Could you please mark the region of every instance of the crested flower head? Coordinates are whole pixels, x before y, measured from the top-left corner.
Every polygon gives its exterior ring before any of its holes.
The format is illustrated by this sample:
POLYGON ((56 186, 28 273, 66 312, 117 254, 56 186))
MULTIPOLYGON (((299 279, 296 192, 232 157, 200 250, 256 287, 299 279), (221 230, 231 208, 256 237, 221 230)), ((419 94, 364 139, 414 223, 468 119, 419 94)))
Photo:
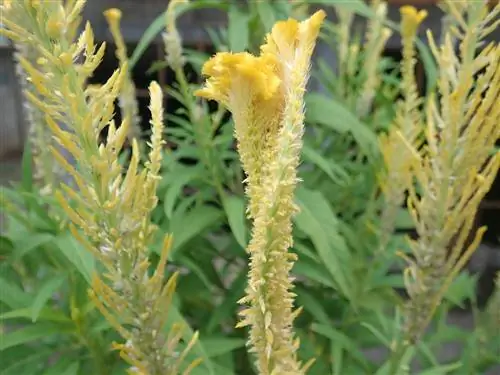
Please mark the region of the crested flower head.
POLYGON ((228 107, 230 110, 234 109, 238 101, 249 95, 258 100, 268 100, 276 93, 280 83, 280 80, 275 72, 276 65, 271 55, 264 55, 257 57, 247 53, 237 53, 235 54, 223 52, 217 54, 204 65, 202 73, 209 77, 204 88, 195 92, 196 95, 215 100, 228 107))
POLYGON ((427 11, 423 10, 417 11, 416 7, 410 6, 404 6, 400 8, 401 17, 402 17, 401 33, 403 37, 413 37, 416 33, 419 26, 422 22, 427 16, 427 11))
POLYGON ((320 10, 315 13, 309 18, 303 22, 299 22, 293 19, 277 22, 269 33, 266 38, 266 43, 261 48, 262 53, 271 53, 279 56, 289 61, 295 57, 295 55, 300 53, 307 55, 313 48, 321 25, 326 15, 324 11, 320 10))

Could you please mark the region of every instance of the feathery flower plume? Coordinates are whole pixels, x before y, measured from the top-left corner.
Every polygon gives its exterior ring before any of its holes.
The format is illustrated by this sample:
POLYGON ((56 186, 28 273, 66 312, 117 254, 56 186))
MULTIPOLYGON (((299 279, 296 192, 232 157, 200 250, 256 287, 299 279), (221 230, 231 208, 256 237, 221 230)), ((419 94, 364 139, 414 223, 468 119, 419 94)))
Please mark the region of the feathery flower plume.
POLYGON ((164 330, 176 282, 176 273, 165 284, 164 273, 172 238, 166 235, 158 266, 151 276, 149 272, 148 250, 156 229, 149 218, 157 203, 156 193, 161 163, 163 122, 162 91, 157 82, 152 82, 149 89, 152 132, 149 157, 144 168, 139 168, 139 148, 136 139, 132 143, 132 156, 127 169, 119 163, 119 154, 123 147, 128 131, 129 118, 125 118, 118 128, 113 121, 114 103, 123 86, 127 72, 126 64, 112 75, 106 83, 97 89, 85 88, 86 79, 95 71, 104 53, 104 45, 96 47, 89 23, 74 44, 56 37, 78 17, 85 1, 77 0, 68 8, 54 7, 54 2, 21 1, 12 3, 4 22, 7 27, 0 32, 37 50, 45 60, 42 71, 24 58, 20 63, 37 92, 38 97, 27 92, 28 99, 45 114, 45 121, 58 143, 74 156, 76 166, 70 165, 57 149, 51 148, 54 157, 73 178, 79 190, 75 190, 61 183, 61 191, 56 192, 56 198, 72 222, 70 226, 72 233, 106 268, 107 274, 94 276, 90 294, 97 307, 109 322, 127 342, 114 345, 130 365, 129 374, 160 375, 188 374, 200 361, 196 360, 184 367, 185 357, 197 340, 197 333, 189 340, 183 351, 178 352, 178 345, 182 338, 182 326, 175 323, 168 333, 164 330), (9 17, 14 14, 30 21, 21 28, 9 17), (56 125, 56 120, 64 121, 70 128, 67 132, 56 125), (101 131, 107 127, 107 140, 99 143, 101 131))
MULTIPOLYGON (((139 137, 141 133, 140 127, 141 119, 139 115, 138 105, 135 85, 131 76, 131 73, 127 71, 124 81, 122 89, 119 96, 119 104, 123 117, 127 117, 130 119, 129 132, 127 136, 130 142, 135 138, 139 137)), ((120 22, 122 15, 121 10, 114 8, 110 8, 103 13, 107 21, 116 46, 116 56, 119 62, 119 66, 122 70, 128 63, 127 48, 120 29, 120 22)))
POLYGON ((309 72, 310 60, 325 12, 319 11, 301 23, 293 19, 276 23, 263 45, 259 57, 245 53, 218 53, 204 65, 203 72, 208 78, 205 86, 195 94, 217 101, 229 109, 233 115, 238 149, 246 176, 246 192, 249 198, 248 216, 253 220, 252 238, 248 247, 251 259, 248 285, 245 297, 239 302, 251 305, 240 313, 243 319, 237 326, 250 326, 249 345, 256 356, 259 372, 264 375, 303 374, 309 365, 302 366, 296 355, 298 343, 293 334, 293 321, 298 312, 293 310, 292 282, 290 272, 295 256, 287 251, 292 244, 292 216, 297 209, 293 201, 294 190, 298 182, 297 172, 304 128, 304 95, 309 72))
POLYGON ((418 12, 413 6, 402 6, 400 10, 402 18, 401 23, 403 51, 402 68, 402 87, 403 99, 396 104, 396 116, 388 134, 380 135, 380 147, 386 166, 386 170, 381 182, 381 188, 385 198, 385 202, 381 216, 381 239, 379 247, 380 252, 384 251, 393 232, 397 214, 404 201, 406 191, 412 180, 411 165, 414 159, 411 148, 407 148, 407 143, 418 150, 419 146, 419 137, 423 130, 423 121, 420 106, 422 101, 419 97, 417 84, 415 80, 415 43, 418 27, 428 14, 424 10, 418 12))

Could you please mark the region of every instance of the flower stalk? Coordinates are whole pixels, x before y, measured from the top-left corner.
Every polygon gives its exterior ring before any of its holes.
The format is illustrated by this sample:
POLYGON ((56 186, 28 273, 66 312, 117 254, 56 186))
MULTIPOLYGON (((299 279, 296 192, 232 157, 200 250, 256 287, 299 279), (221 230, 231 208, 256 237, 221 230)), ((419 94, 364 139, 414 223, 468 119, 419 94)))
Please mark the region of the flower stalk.
MULTIPOLYGON (((136 88, 132 78, 131 73, 127 70, 124 80, 122 89, 119 96, 119 104, 122 116, 130 119, 129 132, 127 136, 130 143, 135 138, 139 138, 141 134, 141 129, 140 127, 141 119, 139 115, 136 88)), ((107 21, 116 46, 115 54, 119 62, 120 69, 124 69, 124 67, 128 66, 128 59, 127 48, 121 32, 120 25, 122 14, 120 10, 115 8, 112 8, 105 11, 104 15, 107 21)))

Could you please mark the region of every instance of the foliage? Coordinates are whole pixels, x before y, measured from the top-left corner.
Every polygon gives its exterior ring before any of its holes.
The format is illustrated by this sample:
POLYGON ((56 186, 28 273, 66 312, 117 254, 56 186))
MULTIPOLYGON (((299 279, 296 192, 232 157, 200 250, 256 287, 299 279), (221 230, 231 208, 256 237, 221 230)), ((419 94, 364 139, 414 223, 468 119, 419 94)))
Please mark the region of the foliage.
MULTIPOLYGON (((253 224, 247 217, 248 198, 245 194, 245 177, 234 138, 235 123, 224 107, 195 98, 193 92, 200 87, 186 72, 189 65, 199 72, 208 55, 182 47, 182 33, 175 28, 176 17, 193 9, 212 7, 228 13, 228 29, 208 30, 217 51, 256 52, 275 22, 290 17, 307 18, 308 6, 318 3, 335 11, 337 22, 326 21, 321 33, 322 45, 340 57, 336 68, 320 57, 311 73, 312 81, 322 84, 320 90, 306 93, 306 126, 298 175, 301 180, 294 197, 299 211, 293 218, 293 245, 290 251, 298 256, 292 270, 296 307, 303 307, 294 324, 295 335, 300 339, 299 360, 315 359, 307 374, 402 374, 418 362, 420 374, 478 374, 497 364, 498 340, 494 333, 500 323, 495 320, 495 298, 483 312, 476 307, 474 297, 475 277, 462 273, 449 282, 428 329, 410 349, 393 351, 403 329, 405 299, 397 292, 405 288, 400 253, 412 254, 410 246, 398 229, 414 229, 415 223, 404 207, 396 204, 391 226, 381 219, 388 193, 383 188, 388 169, 382 139, 393 129, 400 129, 398 117, 408 97, 399 85, 412 70, 382 56, 384 37, 403 28, 388 21, 384 3, 314 1, 300 2, 270 1, 249 2, 203 1, 176 2, 150 26, 128 63, 134 65, 153 38, 165 28, 166 60, 154 68, 171 69, 176 81, 163 91, 181 104, 178 112, 165 114, 167 147, 163 153, 155 205, 149 217, 158 229, 140 254, 149 264, 148 278, 166 259, 162 247, 166 233, 173 233, 165 274, 178 274, 165 329, 167 333, 175 322, 183 322, 184 334, 177 350, 182 352, 196 330, 200 335, 183 366, 198 358, 203 361, 192 374, 259 374, 246 344, 248 331, 236 327, 240 317, 237 301, 244 296, 249 271, 247 249, 253 224), (450 325, 445 321, 450 310, 471 304, 477 318, 478 325, 472 333, 450 325), (460 356, 442 364, 435 353, 450 340, 466 345, 460 356), (368 18, 368 30, 350 32, 355 14, 368 18), (369 357, 368 351, 381 348, 391 352, 386 361, 369 357)), ((99 301, 86 294, 89 287, 105 297, 92 278, 95 274, 106 281, 102 257, 83 248, 72 234, 63 206, 50 195, 42 195, 31 178, 30 147, 26 148, 22 184, 2 190, 2 207, 9 221, 8 230, 1 236, 0 322, 3 333, 0 349, 5 365, 0 374, 89 373, 122 374, 128 366, 113 349, 112 343, 123 339, 98 309, 99 301)), ((445 78, 439 51, 434 50, 434 57, 426 62, 428 79, 434 76, 443 88, 445 78)), ((127 170, 135 161, 126 153, 120 155, 120 169, 127 170)), ((413 44, 419 48, 421 59, 429 55, 417 37, 413 44)), ((124 310, 115 311, 118 319, 137 305, 137 300, 124 310)), ((77 173, 95 170, 98 165, 80 166, 77 173)), ((88 88, 91 104, 96 88, 88 88)), ((91 217, 99 208, 93 207, 87 211, 91 217)), ((118 150, 108 160, 118 159, 118 150)), ((155 311, 160 318, 167 311, 155 311)), ((128 66, 122 55, 121 67, 128 66)), ((114 213, 121 221, 126 215, 114 213)))

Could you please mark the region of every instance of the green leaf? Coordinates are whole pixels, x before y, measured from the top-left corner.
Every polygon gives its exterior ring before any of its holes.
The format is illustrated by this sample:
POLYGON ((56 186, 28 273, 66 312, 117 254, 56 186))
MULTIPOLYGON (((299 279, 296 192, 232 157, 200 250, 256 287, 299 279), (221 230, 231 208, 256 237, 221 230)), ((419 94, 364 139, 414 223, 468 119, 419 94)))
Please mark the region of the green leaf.
POLYGON ((332 345, 340 345, 347 350, 348 353, 361 364, 364 366, 368 365, 367 361, 364 355, 360 350, 358 344, 352 339, 343 333, 337 330, 330 325, 326 325, 313 323, 311 327, 313 331, 314 331, 327 338, 331 340, 332 345))
MULTIPOLYGON (((401 358, 400 364, 400 368, 407 367, 411 361, 415 353, 415 348, 416 347, 413 346, 406 348, 401 358)), ((391 365, 391 361, 392 357, 389 357, 387 361, 380 367, 374 375, 392 375, 390 372, 391 365)))
MULTIPOLYGON (((419 375, 445 375, 450 373, 462 367, 462 363, 460 362, 455 362, 455 363, 439 366, 433 367, 424 371, 419 373, 419 375)), ((452 373, 456 374, 456 371, 452 373)))
POLYGON ((244 339, 235 338, 217 337, 205 336, 201 338, 201 342, 205 349, 208 357, 211 358, 219 356, 230 352, 236 349, 240 348, 244 346, 246 342, 244 339))
POLYGON ((390 348, 391 342, 390 344, 390 339, 385 336, 382 332, 371 324, 366 322, 362 322, 361 325, 369 330, 385 347, 390 348))
MULTIPOLYGON (((42 320, 46 321, 71 323, 71 319, 65 315, 60 311, 51 309, 44 306, 40 311, 38 315, 38 320, 40 321, 42 320)), ((4 320, 24 318, 22 319, 31 319, 32 315, 32 309, 33 308, 29 307, 13 310, 0 315, 0 321, 4 320)))
POLYGON ((378 140, 376 134, 365 124, 343 105, 335 100, 318 93, 310 93, 305 97, 307 111, 306 112, 306 121, 325 126, 337 132, 342 133, 350 132, 365 154, 369 156, 373 156, 378 154, 378 140))
MULTIPOLYGON (((19 375, 27 373, 26 366, 33 365, 37 367, 42 363, 49 357, 54 354, 53 349, 43 350, 37 349, 36 351, 22 358, 15 361, 11 364, 4 367, 0 370, 0 375, 19 375)), ((35 372, 28 372, 29 375, 35 372)), ((4 366, 6 364, 1 364, 4 366)))
POLYGON ((318 300, 304 288, 297 287, 295 293, 297 294, 296 299, 298 305, 303 306, 304 310, 309 312, 318 322, 326 325, 330 324, 330 320, 327 313, 324 309, 322 303, 323 301, 318 300))
POLYGON ((464 302, 468 299, 472 299, 475 297, 476 285, 476 277, 465 272, 462 272, 456 277, 452 283, 448 288, 444 296, 445 299, 457 306, 464 308, 464 302))
POLYGON ((230 319, 233 314, 234 314, 234 310, 238 300, 242 297, 247 281, 246 270, 242 270, 239 275, 236 279, 231 285, 228 292, 225 296, 225 299, 216 307, 215 311, 211 314, 208 322, 206 326, 206 332, 210 334, 216 329, 219 324, 223 323, 226 319, 230 319))
POLYGON ((16 241, 15 242, 15 249, 12 255, 13 261, 17 261, 30 252, 45 244, 49 243, 55 239, 53 235, 46 233, 36 233, 34 234, 26 233, 26 235, 16 241))
POLYGON ((59 325, 50 324, 46 323, 47 324, 40 324, 30 325, 14 331, 7 333, 3 333, 0 342, 0 351, 6 350, 6 349, 24 344, 37 340, 41 339, 57 334, 70 332, 71 331, 68 327, 64 327, 59 325))
POLYGON ((75 362, 75 359, 70 357, 60 357, 58 361, 43 373, 43 375, 77 375, 80 366, 78 362, 75 362))
POLYGON ((325 159, 323 155, 305 143, 304 144, 302 150, 302 155, 305 161, 309 161, 317 166, 324 172, 328 175, 333 182, 340 185, 344 185, 349 177, 346 171, 341 167, 336 165, 334 161, 329 160, 325 159))
POLYGON ((33 302, 32 307, 32 313, 31 317, 33 322, 36 322, 42 309, 45 305, 52 297, 57 290, 59 289, 66 279, 66 275, 55 275, 55 276, 47 280, 40 288, 33 302))
POLYGON ((8 237, 1 235, 0 236, 0 259, 3 257, 11 256, 14 250, 14 244, 8 237))
POLYGON ((395 221, 395 227, 398 229, 405 229, 403 230, 413 229, 415 226, 413 219, 408 210, 404 208, 402 208, 398 210, 397 215, 395 221))
POLYGON ((203 283, 206 286, 207 290, 211 291, 215 287, 210 279, 205 273, 203 267, 198 263, 190 259, 186 256, 180 256, 178 260, 178 261, 196 275, 203 283))
POLYGON ((244 249, 246 249, 247 243, 247 231, 245 213, 245 202, 243 198, 235 195, 227 196, 229 195, 223 195, 222 203, 228 219, 229 225, 234 236, 240 246, 244 249))
POLYGON ((332 279, 336 284, 343 295, 349 298, 351 295, 350 286, 345 270, 349 269, 348 265, 349 261, 349 251, 345 242, 338 232, 338 224, 335 215, 331 210, 328 202, 319 191, 311 191, 304 188, 297 189, 296 198, 297 202, 300 208, 300 212, 295 218, 295 222, 300 229, 309 235, 324 265, 329 272, 332 279))
POLYGON ((24 292, 21 288, 10 281, 4 279, 0 277, 0 301, 8 306, 13 309, 23 308, 28 306, 30 304, 32 296, 24 292))
POLYGON ((331 6, 335 8, 340 8, 351 11, 360 15, 370 18, 374 16, 374 13, 370 7, 366 3, 361 0, 348 0, 350 1, 342 0, 310 0, 310 4, 316 4, 320 5, 331 6))
POLYGON ((266 32, 269 32, 272 28, 276 21, 276 20, 273 8, 271 5, 268 0, 260 0, 262 1, 257 1, 256 4, 257 10, 259 17, 263 24, 266 32))
POLYGON ((165 194, 164 201, 164 212, 168 219, 171 219, 177 200, 182 196, 182 191, 185 185, 198 177, 201 172, 202 172, 203 168, 197 167, 190 168, 186 167, 181 167, 181 170, 173 174, 177 177, 172 181, 165 194))
POLYGON ((202 205, 194 208, 186 213, 184 213, 179 217, 174 216, 172 222, 171 231, 173 235, 172 259, 174 259, 175 253, 185 244, 196 236, 201 234, 220 220, 222 216, 222 212, 216 208, 205 205, 202 205))
POLYGON ((235 3, 231 3, 229 10, 228 17, 228 31, 229 47, 231 52, 242 52, 246 50, 248 46, 249 40, 249 29, 248 27, 249 17, 248 13, 241 10, 239 6, 235 3))
POLYGON ((301 258, 294 264, 293 269, 293 273, 299 275, 306 277, 311 280, 313 280, 329 288, 336 289, 336 285, 335 285, 326 269, 321 265, 311 261, 310 259, 301 258))
POLYGON ((423 42, 419 39, 416 39, 416 45, 419 51, 419 56, 423 64, 425 70, 426 86, 426 91, 427 96, 431 94, 435 89, 437 85, 438 75, 439 74, 437 66, 428 46, 423 42))
POLYGON ((56 239, 56 246, 64 257, 77 269, 89 284, 91 283, 91 279, 95 268, 95 260, 92 254, 87 250, 70 234, 67 234, 56 239))

